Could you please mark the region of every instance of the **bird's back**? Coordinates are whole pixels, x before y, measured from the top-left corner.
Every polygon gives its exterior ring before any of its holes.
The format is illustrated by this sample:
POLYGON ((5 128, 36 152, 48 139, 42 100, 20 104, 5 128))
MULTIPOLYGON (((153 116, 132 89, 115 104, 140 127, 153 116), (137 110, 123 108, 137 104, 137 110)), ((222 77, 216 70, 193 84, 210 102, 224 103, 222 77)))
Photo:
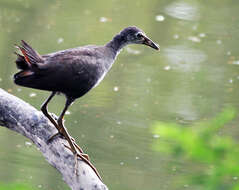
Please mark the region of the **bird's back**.
MULTIPOLYGON (((107 72, 111 66, 114 61, 115 57, 115 53, 110 49, 104 46, 92 46, 87 46, 69 49, 48 54, 40 56, 41 61, 37 63, 31 64, 30 60, 25 58, 22 60, 26 62, 25 67, 21 68, 20 67, 21 71, 14 76, 16 84, 28 87, 33 88, 44 90, 60 92, 65 94, 73 98, 77 98, 84 95, 86 93, 92 88, 97 85, 102 78, 107 72)), ((26 58, 31 57, 31 52, 25 52, 26 58)), ((25 47, 26 50, 30 48, 25 47)))

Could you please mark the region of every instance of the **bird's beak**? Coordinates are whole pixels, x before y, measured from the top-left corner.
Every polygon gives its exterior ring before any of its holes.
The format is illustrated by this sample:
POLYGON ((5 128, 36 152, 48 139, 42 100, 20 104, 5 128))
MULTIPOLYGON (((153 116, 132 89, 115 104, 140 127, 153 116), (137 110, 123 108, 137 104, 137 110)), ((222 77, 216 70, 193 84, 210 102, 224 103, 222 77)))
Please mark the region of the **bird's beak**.
POLYGON ((144 36, 144 39, 143 44, 144 44, 150 47, 159 51, 160 49, 159 45, 155 43, 150 39, 148 37, 144 36))

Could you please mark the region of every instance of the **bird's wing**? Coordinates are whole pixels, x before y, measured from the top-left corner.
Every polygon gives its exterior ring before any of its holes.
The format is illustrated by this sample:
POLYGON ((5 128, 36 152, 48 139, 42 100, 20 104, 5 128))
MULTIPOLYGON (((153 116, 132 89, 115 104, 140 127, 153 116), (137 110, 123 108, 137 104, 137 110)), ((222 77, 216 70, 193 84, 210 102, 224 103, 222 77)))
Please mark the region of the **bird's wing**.
POLYGON ((62 67, 66 69, 70 67, 73 68, 77 70, 81 68, 88 68, 90 69, 96 65, 101 62, 103 55, 101 51, 95 49, 96 48, 92 48, 98 46, 94 46, 91 48, 87 48, 87 45, 86 47, 74 48, 56 52, 55 53, 47 54, 42 56, 44 59, 44 64, 41 65, 40 69, 42 68, 43 70, 48 68, 49 69, 53 68, 55 69, 59 68, 61 71, 62 67))

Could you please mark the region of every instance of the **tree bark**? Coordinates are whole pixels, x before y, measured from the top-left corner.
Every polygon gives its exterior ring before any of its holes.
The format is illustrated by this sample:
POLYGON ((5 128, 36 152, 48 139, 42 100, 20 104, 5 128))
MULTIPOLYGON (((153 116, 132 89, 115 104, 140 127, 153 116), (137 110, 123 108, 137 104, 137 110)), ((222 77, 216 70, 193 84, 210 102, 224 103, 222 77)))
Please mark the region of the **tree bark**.
POLYGON ((52 142, 48 144, 48 139, 57 132, 55 128, 42 113, 27 103, 20 99, 0 89, 0 126, 2 126, 19 133, 30 139, 38 148, 49 163, 59 171, 62 175, 65 182, 69 185, 72 190, 108 190, 107 186, 103 184, 90 166, 82 160, 78 159, 78 175, 75 174, 74 169, 75 162, 74 157, 71 151, 64 146, 68 144, 66 140, 56 136, 52 142))

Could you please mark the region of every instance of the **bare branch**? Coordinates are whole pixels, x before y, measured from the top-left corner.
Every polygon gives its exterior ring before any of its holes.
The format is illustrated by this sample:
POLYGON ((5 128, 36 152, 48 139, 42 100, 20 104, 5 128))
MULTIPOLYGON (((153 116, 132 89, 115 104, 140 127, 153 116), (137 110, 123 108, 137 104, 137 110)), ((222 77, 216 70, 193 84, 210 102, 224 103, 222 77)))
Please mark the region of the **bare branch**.
POLYGON ((17 132, 23 135, 31 140, 38 148, 42 153, 48 162, 59 171, 62 175, 65 182, 70 186, 72 190, 109 190, 100 180, 90 166, 83 161, 79 159, 78 164, 79 174, 77 177, 74 171, 74 157, 71 151, 67 149, 64 145, 67 145, 67 141, 59 137, 54 138, 54 139, 51 143, 47 143, 47 141, 51 136, 57 132, 53 126, 42 113, 27 103, 20 99, 0 89, 0 125, 17 132))

